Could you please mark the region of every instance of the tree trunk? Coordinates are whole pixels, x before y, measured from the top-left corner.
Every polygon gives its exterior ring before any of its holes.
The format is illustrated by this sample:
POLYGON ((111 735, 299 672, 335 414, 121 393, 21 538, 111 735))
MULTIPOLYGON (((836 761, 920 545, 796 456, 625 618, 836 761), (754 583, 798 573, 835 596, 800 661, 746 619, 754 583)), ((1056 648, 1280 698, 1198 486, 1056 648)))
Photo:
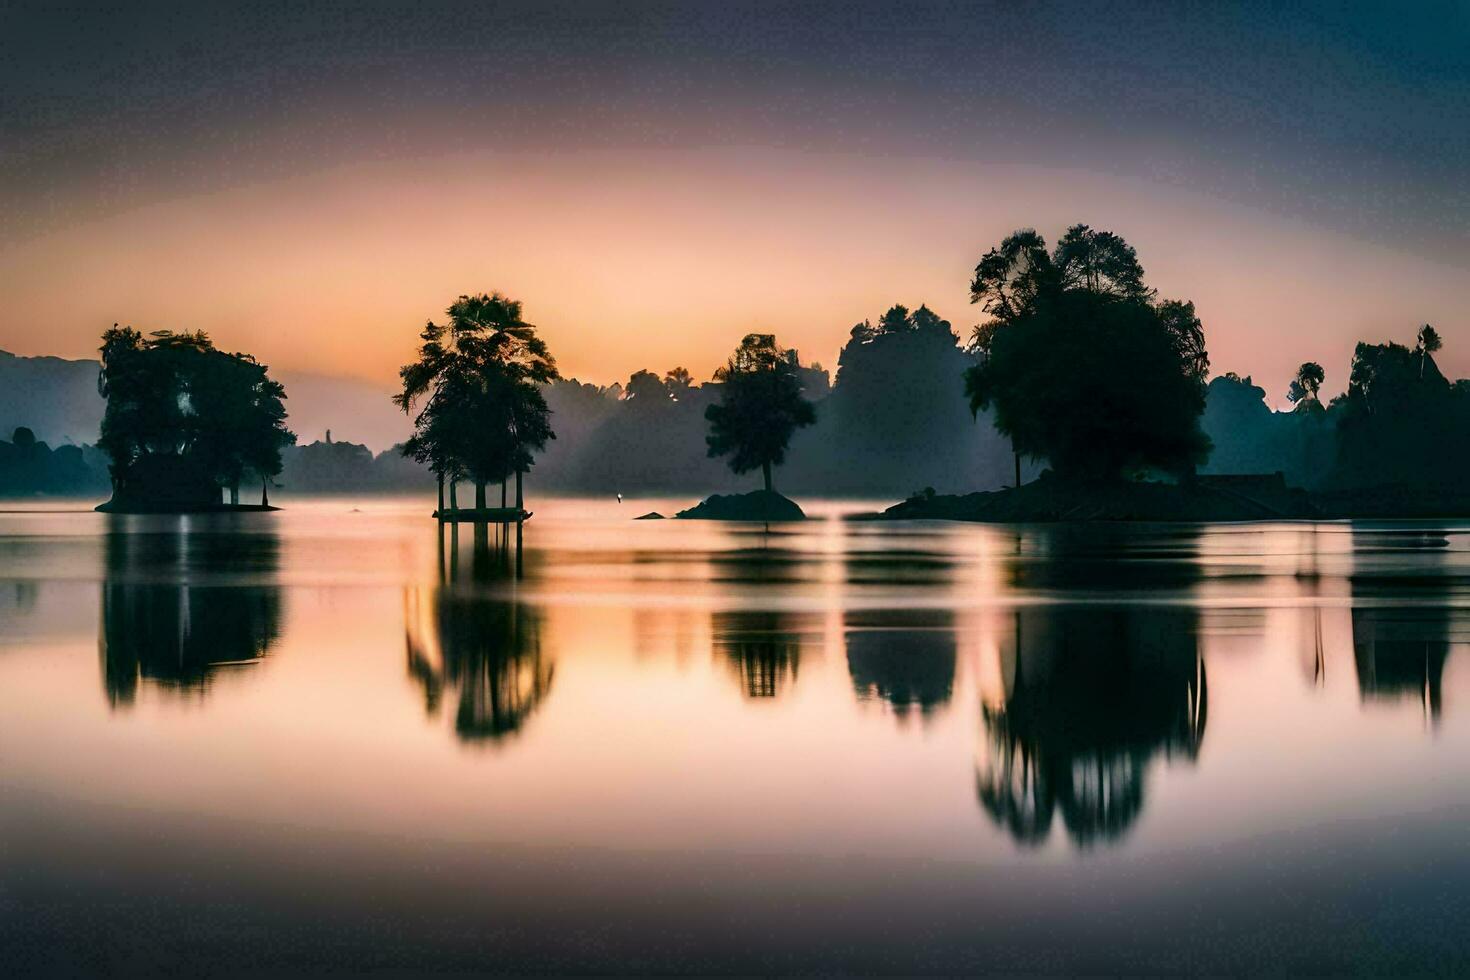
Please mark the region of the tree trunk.
POLYGON ((269 506, 268 493, 268 479, 264 477, 262 479, 262 496, 261 501, 262 507, 269 506))
POLYGON ((486 483, 482 480, 475 480, 475 506, 476 510, 482 511, 486 509, 486 483))
POLYGON ((517 469, 515 475, 515 505, 518 512, 523 512, 524 508, 523 487, 523 475, 521 470, 517 469))
POLYGON ((1015 444, 1013 439, 1014 472, 1015 476, 1015 487, 1019 488, 1021 485, 1021 460, 1019 452, 1015 448, 1015 444))
POLYGON ((772 468, 770 462, 767 461, 762 464, 762 469, 764 484, 764 488, 766 492, 773 492, 772 468))
POLYGON ((437 474, 437 494, 438 504, 437 511, 442 520, 445 503, 444 482, 445 484, 443 473, 437 474))
POLYGON ((450 481, 449 487, 450 501, 450 507, 451 511, 458 511, 457 496, 457 490, 458 480, 457 478, 450 481))
POLYGON ((238 480, 230 485, 230 504, 233 506, 238 506, 239 502, 239 489, 238 480))
POLYGON ((507 506, 507 482, 509 481, 503 479, 501 482, 501 507, 504 508, 507 506))

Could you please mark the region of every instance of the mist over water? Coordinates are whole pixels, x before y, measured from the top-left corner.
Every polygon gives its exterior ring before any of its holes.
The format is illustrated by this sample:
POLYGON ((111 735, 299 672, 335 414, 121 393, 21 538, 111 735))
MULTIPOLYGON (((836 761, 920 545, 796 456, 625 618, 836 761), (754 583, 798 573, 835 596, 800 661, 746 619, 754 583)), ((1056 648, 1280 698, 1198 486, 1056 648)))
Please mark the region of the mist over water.
POLYGON ((1470 525, 1458 523, 1016 526, 843 522, 861 504, 800 501, 813 521, 777 526, 629 520, 691 501, 538 499, 520 560, 468 526, 440 538, 424 498, 299 500, 275 515, 115 517, 54 504, 0 514, 0 946, 23 971, 257 969, 594 969, 614 960, 628 970, 1464 970, 1458 934, 1470 872, 1470 525))

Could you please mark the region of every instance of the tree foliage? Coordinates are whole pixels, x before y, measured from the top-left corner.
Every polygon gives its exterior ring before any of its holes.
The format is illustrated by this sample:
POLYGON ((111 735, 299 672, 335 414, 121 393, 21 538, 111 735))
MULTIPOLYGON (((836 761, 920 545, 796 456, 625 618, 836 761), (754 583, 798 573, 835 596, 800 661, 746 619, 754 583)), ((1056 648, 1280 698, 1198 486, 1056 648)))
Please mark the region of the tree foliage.
POLYGON ((146 337, 132 328, 113 326, 102 337, 99 392, 107 401, 98 444, 111 458, 114 483, 119 490, 127 489, 141 463, 160 457, 173 457, 188 463, 187 470, 217 486, 237 487, 247 472, 269 480, 281 471, 281 447, 294 443, 296 437, 285 427, 284 388, 251 355, 219 351, 205 333, 155 332, 146 337))
POLYGON ((521 304, 498 293, 460 296, 447 310, 447 324, 425 323, 417 359, 399 370, 402 387, 394 402, 407 413, 417 408, 414 435, 403 445, 402 453, 428 465, 436 474, 450 481, 468 477, 482 492, 485 485, 526 471, 549 440, 555 438, 542 386, 560 378, 554 359, 533 325, 523 321, 521 304))
POLYGON ((1078 225, 1069 229, 1052 252, 1035 229, 1021 229, 981 257, 971 284, 971 299, 990 316, 971 337, 980 362, 965 373, 965 388, 973 412, 994 408, 996 428, 1011 438, 1018 453, 1049 461, 1056 471, 1077 478, 1112 478, 1149 468, 1178 473, 1190 470, 1208 455, 1209 444, 1199 427, 1209 363, 1203 329, 1192 302, 1160 301, 1147 285, 1134 249, 1119 236, 1078 225))
POLYGON ((720 401, 706 408, 709 431, 706 441, 710 457, 729 456, 729 467, 737 474, 761 468, 767 490, 772 489, 771 468, 782 463, 794 430, 815 423, 815 409, 803 395, 798 363, 793 353, 780 348, 771 334, 748 334, 714 378, 722 385, 720 401))
POLYGON ((1355 349, 1347 391, 1329 407, 1337 422, 1337 448, 1332 480, 1335 485, 1347 487, 1401 483, 1419 486, 1439 484, 1458 485, 1470 477, 1470 466, 1464 453, 1454 451, 1470 438, 1470 389, 1462 383, 1451 384, 1440 372, 1431 355, 1442 345, 1431 327, 1427 338, 1422 329, 1414 349, 1392 342, 1381 344, 1359 343, 1355 349))
POLYGON ((1300 408, 1311 407, 1320 410, 1319 390, 1325 379, 1325 372, 1321 365, 1315 362, 1305 362, 1299 368, 1296 375, 1288 387, 1287 396, 1288 400, 1300 408))

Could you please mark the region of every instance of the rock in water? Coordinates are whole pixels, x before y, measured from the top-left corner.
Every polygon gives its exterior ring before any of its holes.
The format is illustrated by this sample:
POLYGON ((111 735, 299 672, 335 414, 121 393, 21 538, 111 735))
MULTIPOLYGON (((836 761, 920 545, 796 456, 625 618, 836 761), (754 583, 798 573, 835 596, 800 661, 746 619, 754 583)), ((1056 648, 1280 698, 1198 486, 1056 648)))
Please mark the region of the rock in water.
POLYGON ((637 520, 658 520, 665 519, 663 515, 657 512, 649 512, 634 519, 637 520))
POLYGON ((774 522, 802 520, 806 518, 800 507, 790 499, 773 491, 760 490, 749 493, 733 495, 712 495, 695 507, 677 513, 676 517, 680 519, 774 522))

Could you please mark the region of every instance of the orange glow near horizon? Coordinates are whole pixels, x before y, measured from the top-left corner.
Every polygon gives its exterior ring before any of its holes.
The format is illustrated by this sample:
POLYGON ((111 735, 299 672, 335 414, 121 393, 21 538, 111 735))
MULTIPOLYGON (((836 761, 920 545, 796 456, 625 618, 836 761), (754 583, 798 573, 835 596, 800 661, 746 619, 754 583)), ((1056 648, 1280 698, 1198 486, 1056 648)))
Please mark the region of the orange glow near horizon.
POLYGON ((0 347, 21 354, 91 357, 101 330, 117 321, 144 329, 205 329, 225 348, 250 351, 275 368, 355 376, 387 388, 414 351, 417 331, 461 293, 498 290, 523 301, 527 319, 539 325, 566 375, 607 385, 643 367, 663 371, 680 364, 706 379, 746 331, 765 330, 831 369, 853 323, 877 316, 892 303, 930 304, 965 337, 980 313, 968 304, 968 278, 978 256, 1015 227, 1034 225, 1052 240, 1073 221, 1115 230, 1132 242, 1160 295, 1194 300, 1206 327, 1214 371, 1254 375, 1277 405, 1298 362, 1316 359, 1328 369, 1327 390, 1341 390, 1354 343, 1360 339, 1410 341, 1420 323, 1434 323, 1448 339, 1441 363, 1450 377, 1470 374, 1470 349, 1456 341, 1465 291, 1457 269, 1232 204, 1140 181, 1027 167, 980 167, 940 161, 741 150, 517 156, 484 154, 348 167, 211 194, 153 202, 0 249, 0 347))

